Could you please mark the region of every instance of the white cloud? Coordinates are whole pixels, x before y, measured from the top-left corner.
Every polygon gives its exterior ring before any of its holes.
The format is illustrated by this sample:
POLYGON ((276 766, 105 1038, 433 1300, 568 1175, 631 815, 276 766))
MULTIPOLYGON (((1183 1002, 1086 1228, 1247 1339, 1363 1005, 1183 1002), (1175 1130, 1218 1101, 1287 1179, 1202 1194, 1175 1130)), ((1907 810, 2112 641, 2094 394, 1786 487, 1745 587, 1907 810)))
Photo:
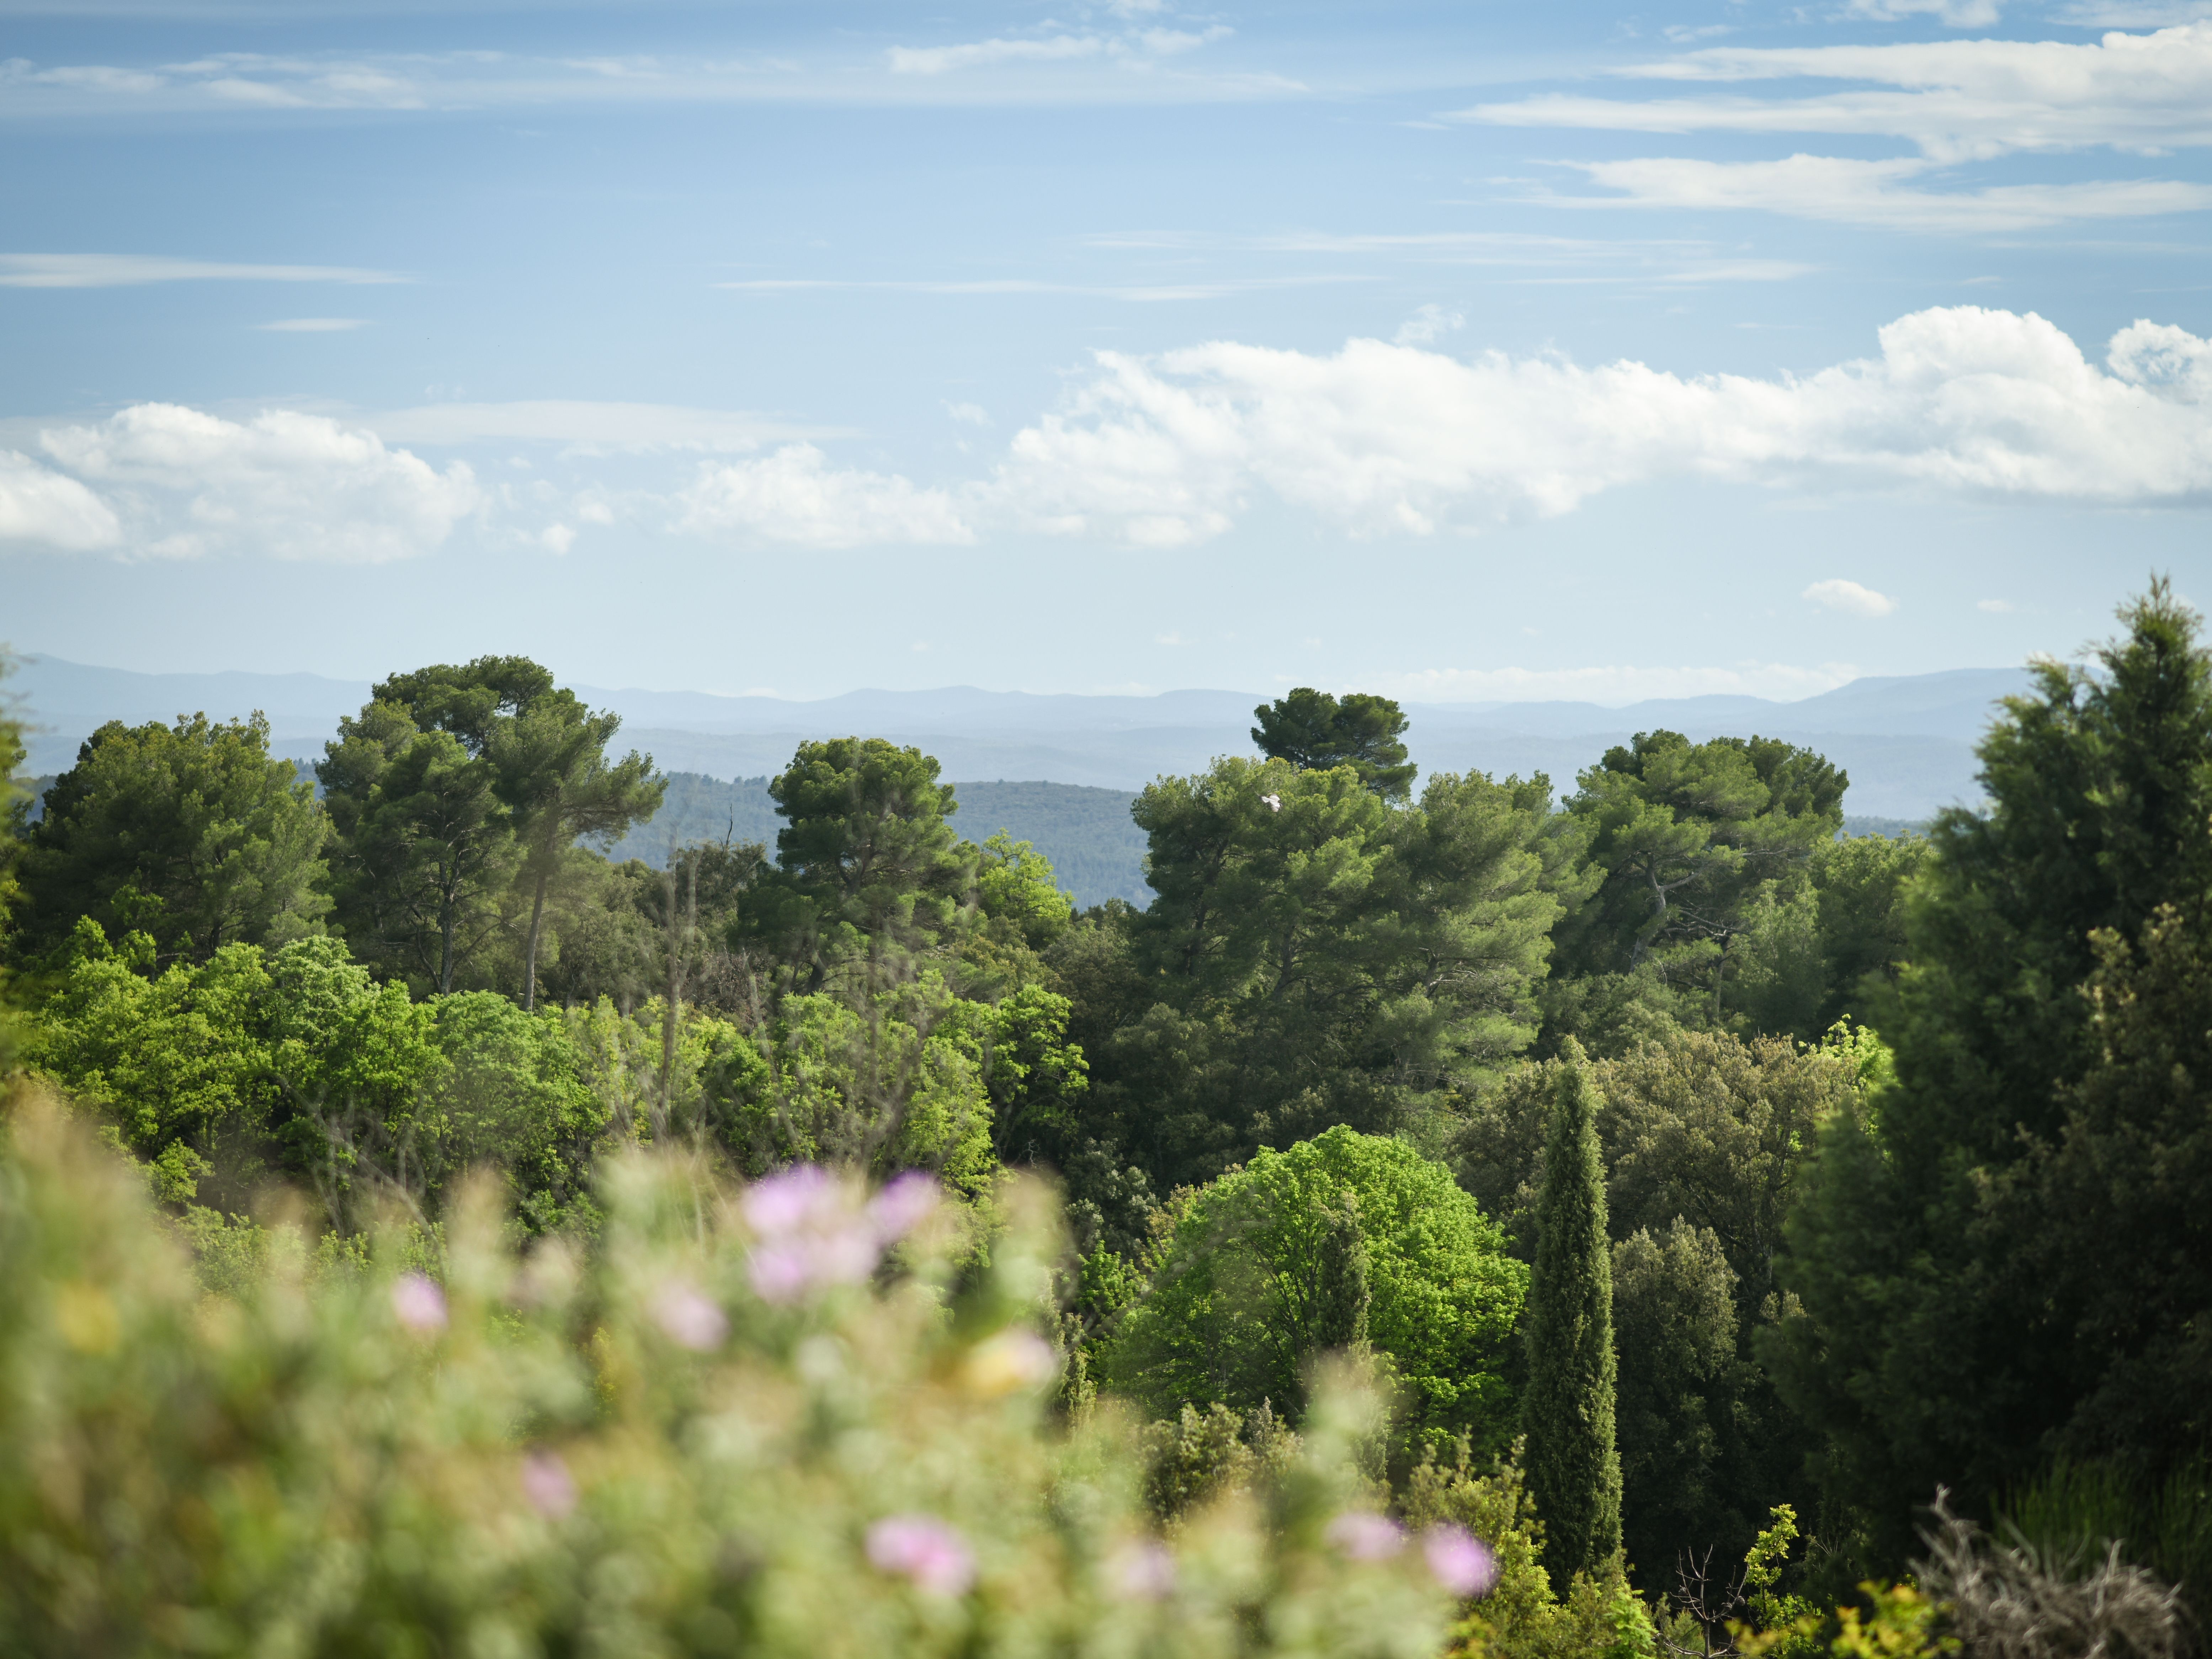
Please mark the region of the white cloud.
POLYGON ((1464 325, 1464 314, 1435 304, 1425 304, 1418 308, 1396 331, 1393 342, 1402 346, 1431 343, 1464 325))
POLYGON ((340 318, 296 318, 272 321, 256 325, 264 331, 315 333, 348 331, 367 326, 367 319, 340 318))
POLYGON ((1214 25, 1196 32, 1155 27, 1113 34, 1062 34, 1030 38, 999 38, 939 47, 890 47, 884 60, 893 74, 933 76, 1008 63, 1032 63, 1108 58, 1134 66, 1142 60, 1181 55, 1230 36, 1234 32, 1226 26, 1214 25))
POLYGON ((1453 118, 1486 124, 1677 133, 1707 131, 1893 137, 1910 142, 1935 161, 1984 159, 2015 151, 2062 151, 2102 146, 2144 155, 2212 143, 2212 21, 2141 33, 2111 33, 2093 44, 1989 40, 1781 48, 1711 47, 1626 70, 1623 74, 1650 79, 1717 83, 1796 79, 1872 83, 1845 91, 1804 96, 1619 99, 1554 94, 1469 108, 1453 118))
POLYGON ((1867 619, 1877 618, 1892 614, 1899 607, 1897 600, 1857 582, 1844 579, 1831 579, 1814 582, 1804 589, 1802 597, 1830 610, 1867 619))
POLYGON ((1964 306, 1913 313, 1880 330, 1881 355, 1795 377, 1678 376, 1629 360, 1588 368, 1557 356, 1516 359, 1492 352, 1468 361, 1373 340, 1354 340, 1330 356, 1218 342, 1148 358, 1102 353, 1097 373, 1064 404, 1016 434, 988 495, 1013 520, 1050 533, 1109 535, 1144 545, 1183 545, 1222 532, 1262 493, 1358 533, 1431 533, 1566 513, 1600 491, 1652 479, 1684 477, 1845 489, 1913 487, 1975 495, 2122 502, 2195 500, 2212 495, 2212 348, 2182 331, 2141 322, 2113 337, 2108 374, 2088 362, 2072 340, 2040 316, 1964 306))
POLYGON ((408 451, 388 449, 379 435, 318 416, 276 410, 240 423, 173 404, 147 404, 130 407, 100 424, 44 431, 40 441, 50 459, 68 471, 103 485, 125 527, 123 543, 131 552, 185 558, 218 552, 253 551, 283 558, 339 562, 374 562, 419 555, 442 544, 458 521, 480 508, 483 498, 469 468, 457 462, 441 473, 408 451))
POLYGON ((804 425, 745 411, 644 404, 574 400, 531 400, 501 403, 441 403, 365 416, 363 422, 392 441, 440 446, 459 446, 484 441, 532 441, 557 443, 578 451, 638 453, 655 450, 745 451, 780 439, 849 435, 844 429, 804 425))
POLYGON ((0 544, 27 542, 73 552, 112 546, 121 537, 121 527, 112 510, 82 483, 51 471, 27 456, 11 450, 0 450, 0 544))
MULTIPOLYGON (((1905 182, 1926 174, 1934 164, 1913 158, 1871 161, 1799 155, 1772 161, 1722 162, 1674 158, 1650 158, 1576 164, 1598 185, 1626 192, 1632 205, 1671 208, 1759 210, 1811 219, 1922 230, 1995 232, 2016 230, 2075 220, 2121 218, 2195 211, 2212 205, 2212 186, 2154 179, 1998 186, 1964 191, 1915 190, 1905 182)), ((1617 198, 1555 198, 1575 205, 1621 205, 1617 198)))
POLYGON ((411 279, 391 272, 343 267, 222 263, 146 255, 78 253, 0 253, 0 288, 100 288, 185 281, 236 281, 385 284, 405 283, 411 279))
POLYGON ((1856 19, 1890 22, 1919 15, 1931 16, 1949 27, 1988 27, 2000 21, 2002 9, 1999 0, 1850 0, 1843 15, 1856 19))
POLYGON ((947 416, 955 422, 986 428, 993 425, 990 416, 982 407, 971 402, 958 402, 946 401, 944 405, 947 416))
POLYGON ((1753 662, 1716 666, 1600 665, 1568 669, 1443 669, 1412 672, 1376 671, 1358 676, 1358 685, 1405 701, 1451 703, 1565 700, 1618 705, 1649 699, 1730 694, 1790 700, 1831 690, 1857 677, 1859 670, 1846 663, 1806 665, 1753 662))
POLYGON ((2010 601, 1998 599, 1988 599, 1978 601, 1976 608, 1986 613, 1997 615, 2010 614, 2015 608, 2010 601))
POLYGON ((677 498, 682 511, 677 527, 693 533, 735 536, 744 540, 832 549, 879 544, 965 544, 975 538, 952 496, 944 490, 917 487, 903 477, 830 467, 823 453, 810 444, 793 444, 757 459, 703 465, 693 486, 677 498))
POLYGON ((1100 55, 1107 47, 1104 37, 1063 35, 1034 40, 995 39, 935 48, 892 47, 885 54, 888 65, 895 74, 935 75, 1006 62, 1051 61, 1100 55))

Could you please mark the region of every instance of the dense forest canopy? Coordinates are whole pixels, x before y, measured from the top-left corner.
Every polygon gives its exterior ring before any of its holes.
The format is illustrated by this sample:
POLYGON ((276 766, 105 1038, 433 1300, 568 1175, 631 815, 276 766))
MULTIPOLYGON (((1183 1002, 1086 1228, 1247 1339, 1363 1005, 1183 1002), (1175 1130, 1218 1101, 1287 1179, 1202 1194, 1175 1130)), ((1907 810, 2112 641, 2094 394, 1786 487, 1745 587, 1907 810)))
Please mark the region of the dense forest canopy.
POLYGON ((2159 582, 2086 665, 2045 665, 1981 746, 1988 810, 1946 813, 1926 836, 1841 837, 1849 778, 1815 751, 1776 740, 1643 732, 1573 780, 1414 774, 1388 699, 1300 689, 1255 711, 1255 753, 1153 783, 1129 803, 1151 898, 1079 906, 1030 842, 962 830, 960 792, 921 750, 855 734, 802 742, 742 836, 734 815, 644 860, 608 855, 671 802, 711 817, 709 796, 665 777, 539 664, 505 656, 391 675, 339 729, 309 786, 251 720, 103 726, 6 841, 7 1060, 124 1154, 217 1294, 270 1252, 279 1209, 334 1263, 400 1218, 432 1274, 471 1194, 489 1191, 507 1238, 562 1261, 617 1249, 623 1158, 644 1149, 761 1182, 824 1165, 879 1184, 926 1172, 969 1230, 945 1282, 977 1284, 1020 1203, 1017 1170, 1048 1173, 1068 1244, 1028 1294, 1067 1421, 1115 1398, 1151 1422, 1146 1492, 1161 1522, 1280 1480, 1330 1434, 1333 1378, 1362 1377, 1389 1405, 1349 1452, 1395 1521, 1481 1530, 1496 1587, 1460 1634, 1469 1652, 1706 1651, 1747 1609, 1784 1640, 1792 1609, 1905 1570, 1921 1507, 1947 1487, 1962 1513, 2106 1531, 2169 1579, 2212 1570, 2206 1531, 2177 1522, 2212 1434, 2212 1170, 2205 896, 2212 888, 2212 673, 2194 616, 2159 582))

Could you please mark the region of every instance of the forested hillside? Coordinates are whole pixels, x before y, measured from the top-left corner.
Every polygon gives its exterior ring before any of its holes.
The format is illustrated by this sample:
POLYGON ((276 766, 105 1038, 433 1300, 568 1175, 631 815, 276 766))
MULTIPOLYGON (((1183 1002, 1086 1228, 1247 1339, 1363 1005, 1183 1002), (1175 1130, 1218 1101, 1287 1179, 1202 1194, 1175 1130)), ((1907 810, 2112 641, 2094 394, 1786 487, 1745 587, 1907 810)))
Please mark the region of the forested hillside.
POLYGON ((634 1651, 723 1650, 738 1630, 775 1629, 777 1650, 909 1652, 1146 1650, 1553 1656, 2182 1653, 2212 1566, 2212 1124, 2203 1079, 2212 1073, 2212 666, 2192 612, 2157 583, 2088 667, 2043 664, 1979 744, 1985 811, 1946 811, 1921 834, 1850 836, 1848 770, 1786 738, 1640 730, 1571 779, 1415 770, 1395 702, 1301 688, 1254 710, 1248 749, 1129 796, 1043 784, 949 784, 921 748, 859 736, 802 741, 776 774, 731 784, 659 770, 600 709, 522 657, 426 666, 378 683, 303 780, 257 720, 103 725, 30 811, 18 791, 5 848, 8 1136, 0 1165, 0 1626, 43 1650, 137 1651, 118 1631, 315 1632, 313 1651, 574 1651, 618 1627, 634 1651), (2022 1607, 2058 1646, 2014 1643, 2022 1607))

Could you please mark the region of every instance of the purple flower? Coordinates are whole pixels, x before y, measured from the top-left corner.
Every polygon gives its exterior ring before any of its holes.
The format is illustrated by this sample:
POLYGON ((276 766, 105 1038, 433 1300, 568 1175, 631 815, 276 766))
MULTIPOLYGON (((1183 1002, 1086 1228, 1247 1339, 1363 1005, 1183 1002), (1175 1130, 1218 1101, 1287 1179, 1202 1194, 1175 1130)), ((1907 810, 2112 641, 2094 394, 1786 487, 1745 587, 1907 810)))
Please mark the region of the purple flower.
POLYGON ((394 1315, 403 1327, 416 1334, 429 1334, 446 1328, 448 1317, 445 1297, 437 1284, 422 1273, 411 1272, 402 1275, 392 1285, 391 1297, 394 1315))
POLYGON ((930 1516, 905 1516, 885 1518, 872 1524, 866 1535, 866 1553, 872 1564, 884 1572, 905 1577, 921 1589, 933 1595, 957 1596, 964 1593, 975 1581, 975 1565, 972 1553, 957 1531, 930 1516))
POLYGON ((1108 1563, 1110 1581, 1116 1592, 1131 1599, 1154 1601, 1164 1599, 1174 1591, 1177 1568, 1172 1553, 1156 1540, 1129 1544, 1115 1553, 1108 1563))
POLYGON ((1441 1523, 1426 1529, 1422 1540, 1426 1562, 1438 1583, 1455 1595, 1472 1599, 1486 1595, 1497 1582, 1498 1565, 1491 1549, 1466 1528, 1453 1523, 1441 1523))
POLYGON ((1403 1529, 1388 1517, 1368 1512, 1347 1511, 1336 1516, 1323 1530, 1326 1540, 1352 1560, 1370 1561, 1384 1559, 1396 1553, 1406 1541, 1403 1529))
POLYGON ((817 1165, 799 1164, 756 1182, 747 1189, 741 1202, 746 1218, 757 1233, 772 1237, 793 1231, 809 1222, 824 1218, 825 1210, 833 1215, 842 1208, 830 1173, 817 1165))
POLYGON ((728 1321, 720 1306, 690 1285, 681 1281, 672 1281, 662 1288, 653 1302, 652 1313, 664 1333, 676 1344, 696 1352, 705 1352, 719 1346, 728 1334, 728 1321))
POLYGON ((575 1484, 563 1461, 553 1452, 539 1450, 528 1453, 523 1461, 520 1479, 525 1496, 536 1510, 549 1520, 562 1520, 574 1510, 579 1498, 575 1484))
POLYGON ((870 1201, 866 1211, 879 1243, 886 1246, 907 1236, 937 1208, 940 1195, 938 1183, 933 1176, 920 1171, 907 1171, 893 1178, 870 1201))
POLYGON ((845 1186, 817 1166, 800 1165, 761 1181, 748 1190, 743 1201, 746 1217, 759 1238, 749 1258, 749 1272, 756 1292, 771 1304, 791 1304, 826 1286, 864 1283, 874 1270, 884 1243, 909 1228, 926 1211, 922 1195, 895 1182, 863 1215, 858 1212, 845 1186))

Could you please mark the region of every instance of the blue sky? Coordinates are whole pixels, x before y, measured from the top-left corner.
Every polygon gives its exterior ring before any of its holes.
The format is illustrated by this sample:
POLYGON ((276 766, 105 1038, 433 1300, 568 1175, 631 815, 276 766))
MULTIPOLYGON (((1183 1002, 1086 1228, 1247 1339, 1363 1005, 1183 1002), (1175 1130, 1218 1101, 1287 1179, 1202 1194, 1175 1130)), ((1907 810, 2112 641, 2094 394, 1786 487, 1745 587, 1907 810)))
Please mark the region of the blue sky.
POLYGON ((1712 0, 1660 9, 1579 4, 595 5, 0 0, 0 635, 19 649, 142 669, 305 669, 356 677, 489 650, 529 651, 577 682, 800 695, 957 683, 1054 692, 1340 684, 1427 700, 1817 691, 1856 675, 1996 664, 2076 647, 2154 568, 2212 595, 2212 276, 2206 260, 2212 167, 2212 4, 1712 0))

